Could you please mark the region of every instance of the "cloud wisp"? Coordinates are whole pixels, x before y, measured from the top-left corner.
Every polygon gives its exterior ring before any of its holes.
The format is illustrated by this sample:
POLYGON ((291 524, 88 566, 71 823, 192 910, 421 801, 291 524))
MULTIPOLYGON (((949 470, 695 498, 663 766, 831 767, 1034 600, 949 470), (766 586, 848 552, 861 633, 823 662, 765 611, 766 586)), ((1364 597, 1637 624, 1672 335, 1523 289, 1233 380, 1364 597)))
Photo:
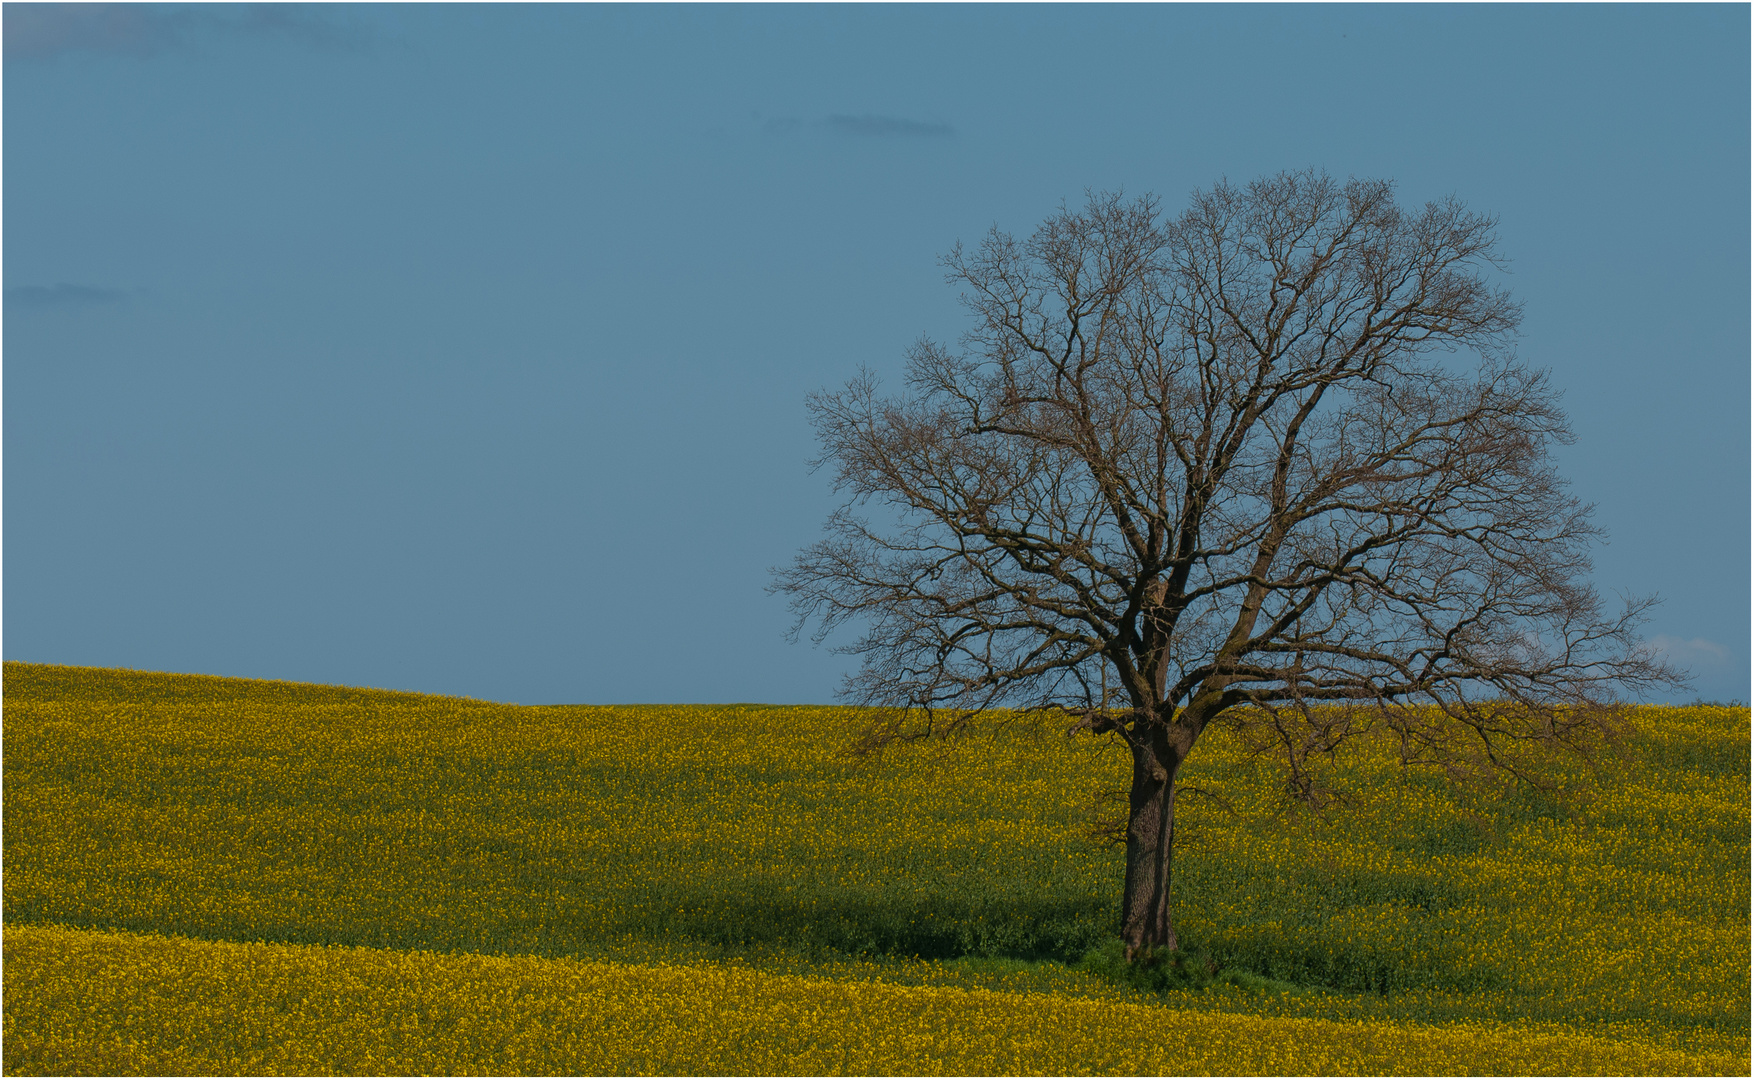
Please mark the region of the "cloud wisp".
POLYGON ((4 300, 6 308, 31 310, 82 309, 117 304, 127 299, 127 294, 121 290, 101 287, 64 283, 58 283, 51 286, 30 285, 9 287, 4 290, 4 300))
POLYGON ((323 10, 306 4, 180 5, 112 3, 6 3, 0 11, 3 22, 3 53, 6 60, 45 59, 78 52, 146 57, 185 46, 200 35, 276 37, 315 49, 353 50, 367 43, 359 27, 338 22, 323 10))
POLYGON ((1668 635, 1657 635, 1649 639, 1649 645, 1678 663, 1716 665, 1728 659, 1728 649, 1721 644, 1702 638, 1682 639, 1668 635))
POLYGON ((761 123, 762 132, 771 135, 794 135, 808 131, 855 138, 888 140, 905 139, 942 139, 956 136, 956 130, 949 124, 867 113, 858 115, 835 114, 809 121, 796 116, 771 117, 761 123))
POLYGON ((877 138, 941 138, 953 136, 955 132, 951 125, 873 114, 850 115, 836 114, 827 117, 822 124, 837 133, 851 136, 877 138))

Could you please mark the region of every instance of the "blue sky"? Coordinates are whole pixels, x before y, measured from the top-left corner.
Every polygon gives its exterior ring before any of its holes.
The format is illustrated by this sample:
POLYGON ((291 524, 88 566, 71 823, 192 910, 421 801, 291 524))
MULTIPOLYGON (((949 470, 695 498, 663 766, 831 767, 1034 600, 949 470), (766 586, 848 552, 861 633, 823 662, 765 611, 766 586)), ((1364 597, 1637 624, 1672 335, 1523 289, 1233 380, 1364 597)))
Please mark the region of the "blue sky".
POLYGON ((1721 6, 80 7, 4 6, 4 652, 5 658, 393 687, 518 702, 826 702, 848 660, 783 636, 790 618, 767 573, 817 534, 834 498, 819 473, 803 398, 866 367, 893 375, 918 335, 955 339, 963 319, 936 257, 995 225, 1021 234, 1090 188, 1158 193, 1173 211, 1193 188, 1303 167, 1395 180, 1404 204, 1452 194, 1499 216, 1511 287, 1527 306, 1520 355, 1553 372, 1578 436, 1560 462, 1612 538, 1595 560, 1601 591, 1664 596, 1647 634, 1696 675, 1676 698, 1749 698, 1749 8, 1721 6))

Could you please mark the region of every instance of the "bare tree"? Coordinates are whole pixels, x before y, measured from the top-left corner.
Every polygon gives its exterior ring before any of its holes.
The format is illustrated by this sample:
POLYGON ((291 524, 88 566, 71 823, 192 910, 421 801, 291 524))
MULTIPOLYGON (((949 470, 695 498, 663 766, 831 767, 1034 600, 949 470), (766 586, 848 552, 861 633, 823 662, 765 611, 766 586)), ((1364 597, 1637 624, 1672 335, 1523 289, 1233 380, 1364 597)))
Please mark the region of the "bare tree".
POLYGON ((1396 205, 1391 184, 1303 172, 1195 193, 1182 216, 1166 220, 1154 199, 1105 195, 1051 217, 1024 243, 994 229, 974 251, 958 246, 943 260, 974 321, 959 350, 923 340, 909 352, 908 394, 886 399, 868 374, 810 400, 824 455, 848 500, 774 585, 821 634, 858 619, 863 666, 844 687, 848 699, 895 710, 1054 708, 1125 743, 1132 765, 1121 925, 1128 956, 1175 947, 1169 874, 1177 774, 1203 731, 1221 716, 1276 753, 1295 794, 1320 797, 1309 763, 1372 726, 1392 730, 1407 761, 1527 772, 1532 747, 1586 746, 1614 724, 1617 695, 1677 678, 1634 634, 1645 600, 1608 615, 1587 577, 1597 529, 1551 465, 1549 448, 1571 438, 1548 379, 1512 355, 1521 307, 1488 277, 1498 267, 1493 220, 1448 199, 1411 212, 1396 205), (874 503, 885 512, 876 525, 860 512, 874 503))

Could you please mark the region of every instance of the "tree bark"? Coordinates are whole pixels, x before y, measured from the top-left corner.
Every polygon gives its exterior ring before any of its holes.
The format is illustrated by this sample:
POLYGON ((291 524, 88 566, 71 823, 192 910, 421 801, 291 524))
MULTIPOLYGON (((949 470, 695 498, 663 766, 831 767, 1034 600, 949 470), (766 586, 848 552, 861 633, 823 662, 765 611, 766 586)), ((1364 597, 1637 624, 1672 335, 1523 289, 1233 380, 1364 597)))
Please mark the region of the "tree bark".
POLYGON ((1122 902, 1122 936, 1127 960, 1158 950, 1173 951, 1179 946, 1173 924, 1170 892, 1173 845, 1175 780, 1186 751, 1172 742, 1167 727, 1154 725, 1154 729, 1133 747, 1134 768, 1129 801, 1129 818, 1126 836, 1127 860, 1122 902))

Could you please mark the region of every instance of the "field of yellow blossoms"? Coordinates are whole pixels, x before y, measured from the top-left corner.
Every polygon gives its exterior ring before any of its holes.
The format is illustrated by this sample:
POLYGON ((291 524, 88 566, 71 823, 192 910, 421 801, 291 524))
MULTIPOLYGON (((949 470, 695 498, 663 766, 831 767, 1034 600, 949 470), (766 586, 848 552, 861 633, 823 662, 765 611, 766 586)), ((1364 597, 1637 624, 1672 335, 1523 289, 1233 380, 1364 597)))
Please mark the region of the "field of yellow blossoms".
POLYGON ((1189 760, 1179 815, 1176 896, 1183 945, 1210 958, 1218 977, 1151 992, 1115 980, 1110 964, 1122 856, 1090 838, 1126 768, 1115 746, 1021 718, 860 760, 845 753, 862 721, 842 709, 758 706, 525 707, 376 690, 11 663, 4 665, 4 1061, 6 1074, 81 1073, 1076 1073, 1744 1074, 1749 1071, 1749 710, 1738 707, 1643 708, 1615 757, 1561 767, 1558 790, 1463 785, 1398 766, 1391 747, 1361 741, 1336 765, 1350 799, 1317 814, 1285 801, 1267 765, 1214 728, 1189 760))

